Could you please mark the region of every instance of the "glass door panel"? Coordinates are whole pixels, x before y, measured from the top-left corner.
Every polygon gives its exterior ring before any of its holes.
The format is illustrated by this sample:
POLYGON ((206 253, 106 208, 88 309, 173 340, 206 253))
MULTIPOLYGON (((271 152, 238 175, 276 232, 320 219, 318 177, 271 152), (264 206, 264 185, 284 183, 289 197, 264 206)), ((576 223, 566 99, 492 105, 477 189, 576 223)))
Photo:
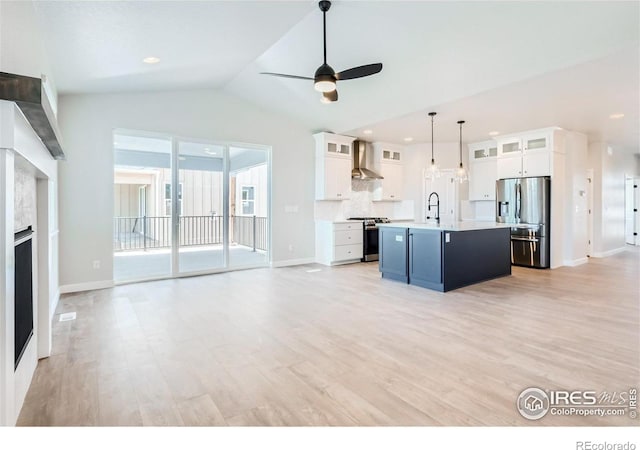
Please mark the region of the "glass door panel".
POLYGON ((224 196, 225 150, 223 146, 197 142, 177 141, 178 189, 170 188, 179 199, 175 209, 179 225, 177 230, 178 238, 177 258, 179 273, 199 272, 225 267, 225 232, 224 227, 225 207, 224 196))
POLYGON ((114 135, 114 206, 113 229, 114 281, 119 282, 163 277, 171 274, 172 221, 170 212, 165 209, 166 196, 164 186, 171 178, 171 142, 170 138, 139 135, 118 130, 114 135))
POLYGON ((518 141, 516 142, 510 142, 502 144, 502 153, 505 154, 511 154, 516 153, 521 151, 520 146, 520 142, 518 141))
POLYGON ((229 151, 229 267, 238 267, 265 265, 269 260, 269 209, 268 154, 266 150, 236 147, 232 146, 229 151))

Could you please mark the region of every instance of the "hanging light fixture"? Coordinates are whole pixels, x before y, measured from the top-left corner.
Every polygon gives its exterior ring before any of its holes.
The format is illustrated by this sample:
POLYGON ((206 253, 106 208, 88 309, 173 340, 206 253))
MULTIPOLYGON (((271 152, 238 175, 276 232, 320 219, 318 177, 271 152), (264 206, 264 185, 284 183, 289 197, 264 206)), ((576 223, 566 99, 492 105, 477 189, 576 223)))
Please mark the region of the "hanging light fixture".
POLYGON ((434 112, 427 113, 431 118, 431 164, 427 170, 426 177, 432 180, 440 177, 440 172, 439 167, 435 164, 434 153, 434 135, 433 131, 434 123, 434 116, 438 113, 434 112))
POLYGON ((457 122, 459 124, 460 134, 460 145, 459 143, 460 158, 459 167, 456 172, 456 177, 455 175, 456 180, 462 183, 468 180, 468 175, 466 170, 463 166, 462 157, 462 147, 463 149, 462 140, 462 127, 465 122, 466 121, 462 120, 457 122))

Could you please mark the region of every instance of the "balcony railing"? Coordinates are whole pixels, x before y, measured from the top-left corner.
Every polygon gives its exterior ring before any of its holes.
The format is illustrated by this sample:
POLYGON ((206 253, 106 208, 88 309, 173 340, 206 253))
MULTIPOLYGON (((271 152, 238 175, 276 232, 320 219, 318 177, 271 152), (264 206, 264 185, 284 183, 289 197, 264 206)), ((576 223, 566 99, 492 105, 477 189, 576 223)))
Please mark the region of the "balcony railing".
MULTIPOLYGON (((171 247, 172 238, 170 217, 164 216, 143 216, 141 217, 114 217, 114 251, 143 250, 167 248, 171 247)), ((213 245, 222 244, 224 237, 223 216, 207 215, 209 216, 179 216, 179 243, 180 247, 213 245)), ((250 216, 230 216, 229 237, 230 243, 250 247, 254 251, 259 250, 266 251, 268 243, 268 223, 266 217, 250 216)))

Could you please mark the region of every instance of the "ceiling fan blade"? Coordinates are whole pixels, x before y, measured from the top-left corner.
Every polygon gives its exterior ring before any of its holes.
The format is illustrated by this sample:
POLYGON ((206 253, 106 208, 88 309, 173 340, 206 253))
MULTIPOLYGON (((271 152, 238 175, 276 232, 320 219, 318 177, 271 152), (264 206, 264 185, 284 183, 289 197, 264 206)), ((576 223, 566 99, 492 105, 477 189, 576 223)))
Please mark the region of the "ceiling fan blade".
POLYGON ((346 80, 360 78, 372 75, 380 72, 383 66, 382 63, 376 63, 374 64, 364 65, 345 70, 340 72, 335 75, 337 80, 346 80))
POLYGON ((280 77, 298 79, 310 80, 314 80, 314 78, 294 75, 283 74, 279 73, 265 72, 260 72, 260 74, 262 74, 280 77))
POLYGON ((322 100, 326 103, 334 102, 338 100, 338 94, 337 90, 333 90, 335 91, 328 92, 324 92, 323 95, 324 100, 322 100))

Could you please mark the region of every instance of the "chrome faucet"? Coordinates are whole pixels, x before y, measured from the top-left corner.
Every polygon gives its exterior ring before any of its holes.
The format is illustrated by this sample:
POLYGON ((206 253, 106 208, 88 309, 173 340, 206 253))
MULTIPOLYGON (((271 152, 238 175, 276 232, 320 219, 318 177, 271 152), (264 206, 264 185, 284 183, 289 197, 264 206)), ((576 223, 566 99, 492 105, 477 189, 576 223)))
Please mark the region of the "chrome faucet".
MULTIPOLYGON (((427 211, 431 211, 432 206, 436 206, 436 214, 435 218, 437 223, 439 224, 440 220, 440 204, 439 197, 438 193, 434 191, 434 192, 430 193, 429 197, 428 198, 427 211), (431 203, 431 199, 435 194, 436 199, 436 203, 434 204, 431 203)), ((432 218, 429 216, 427 216, 427 220, 428 219, 432 218)))

